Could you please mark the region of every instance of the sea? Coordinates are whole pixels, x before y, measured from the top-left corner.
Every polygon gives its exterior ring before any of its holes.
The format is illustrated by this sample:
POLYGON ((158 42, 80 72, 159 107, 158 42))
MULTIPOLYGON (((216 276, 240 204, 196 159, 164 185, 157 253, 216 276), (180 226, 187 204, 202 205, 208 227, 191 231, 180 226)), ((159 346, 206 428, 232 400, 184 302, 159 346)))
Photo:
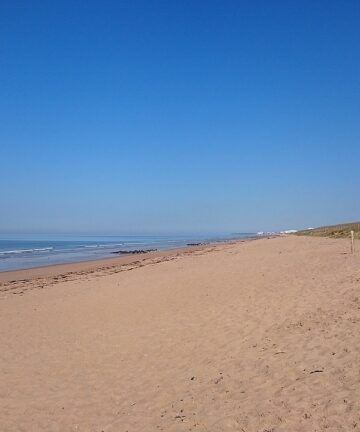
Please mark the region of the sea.
POLYGON ((185 246, 191 243, 205 243, 236 239, 244 239, 254 237, 255 233, 233 233, 235 234, 187 235, 154 235, 138 236, 134 235, 116 236, 25 236, 6 235, 0 236, 0 272, 38 267, 56 264, 86 261, 117 256, 113 253, 119 251, 128 251, 153 249, 160 250, 166 250, 185 246))

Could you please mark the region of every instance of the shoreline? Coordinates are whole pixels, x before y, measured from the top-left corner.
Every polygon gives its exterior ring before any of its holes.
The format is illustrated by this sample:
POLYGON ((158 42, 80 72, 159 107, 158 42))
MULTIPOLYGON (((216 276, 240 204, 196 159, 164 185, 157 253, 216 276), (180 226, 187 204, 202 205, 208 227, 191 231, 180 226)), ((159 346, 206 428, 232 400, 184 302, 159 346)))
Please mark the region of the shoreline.
POLYGON ((68 274, 93 272, 105 268, 112 267, 114 268, 129 265, 147 260, 177 256, 186 253, 190 253, 200 251, 218 245, 232 244, 256 240, 262 237, 250 237, 245 239, 234 239, 188 246, 142 253, 143 254, 114 255, 114 257, 108 257, 82 261, 76 261, 69 263, 52 264, 23 269, 0 271, 0 288, 2 284, 18 282, 28 282, 35 279, 42 278, 54 277, 68 274))

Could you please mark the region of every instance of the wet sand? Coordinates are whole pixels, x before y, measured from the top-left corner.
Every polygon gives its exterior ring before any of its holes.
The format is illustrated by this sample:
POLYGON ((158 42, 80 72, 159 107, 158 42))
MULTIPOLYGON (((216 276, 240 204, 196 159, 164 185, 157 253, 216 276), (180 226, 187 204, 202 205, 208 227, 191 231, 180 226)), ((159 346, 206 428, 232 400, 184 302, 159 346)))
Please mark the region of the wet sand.
POLYGON ((349 254, 349 241, 289 236, 278 238, 221 244, 138 257, 115 258, 104 262, 80 263, 22 272, 3 273, 0 277, 0 424, 3 431, 212 431, 358 431, 360 427, 360 253, 349 254))

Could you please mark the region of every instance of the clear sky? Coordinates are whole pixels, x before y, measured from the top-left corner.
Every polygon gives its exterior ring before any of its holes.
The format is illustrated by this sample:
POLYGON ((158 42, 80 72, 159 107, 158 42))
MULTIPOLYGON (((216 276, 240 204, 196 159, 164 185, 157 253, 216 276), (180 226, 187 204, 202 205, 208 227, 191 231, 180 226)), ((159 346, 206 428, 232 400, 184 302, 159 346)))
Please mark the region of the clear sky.
POLYGON ((108 234, 237 231, 252 231, 305 227, 360 219, 360 1, 288 1, 165 0, 161 1, 4 1, 0 2, 0 232, 34 232, 108 234))

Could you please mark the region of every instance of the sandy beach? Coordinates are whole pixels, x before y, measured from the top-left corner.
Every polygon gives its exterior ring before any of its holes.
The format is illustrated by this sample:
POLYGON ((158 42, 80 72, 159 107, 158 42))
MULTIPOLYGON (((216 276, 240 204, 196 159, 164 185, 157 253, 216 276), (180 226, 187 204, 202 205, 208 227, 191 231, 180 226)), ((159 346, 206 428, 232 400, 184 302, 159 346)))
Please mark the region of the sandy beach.
POLYGON ((87 431, 95 432, 196 431, 211 432, 234 431, 250 432, 301 431, 358 431, 360 425, 360 253, 350 254, 349 241, 289 236, 252 241, 227 243, 133 257, 0 274, 0 431, 87 431))

